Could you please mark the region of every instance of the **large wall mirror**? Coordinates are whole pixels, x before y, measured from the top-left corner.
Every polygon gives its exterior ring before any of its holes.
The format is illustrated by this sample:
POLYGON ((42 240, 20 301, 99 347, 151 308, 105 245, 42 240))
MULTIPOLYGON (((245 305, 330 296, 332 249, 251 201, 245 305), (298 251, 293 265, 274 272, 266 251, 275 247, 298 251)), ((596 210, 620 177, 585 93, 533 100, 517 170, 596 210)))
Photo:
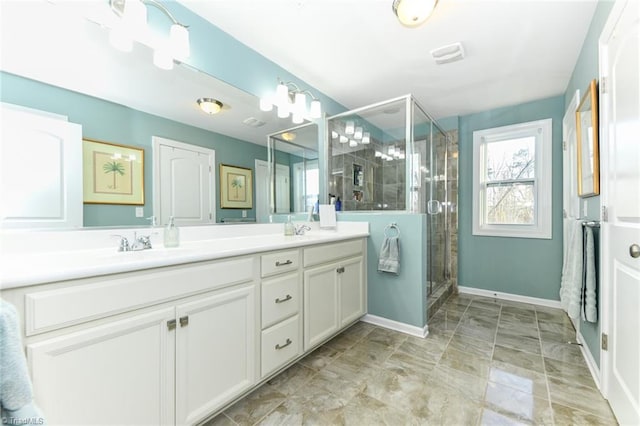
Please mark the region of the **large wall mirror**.
POLYGON ((598 118, 598 97, 596 79, 592 80, 581 101, 576 112, 577 135, 578 185, 578 195, 581 197, 587 197, 594 196, 599 194, 599 167, 598 118))
POLYGON ((318 145, 318 126, 314 123, 309 123, 304 125, 288 129, 269 135, 269 163, 270 179, 270 214, 308 213, 310 209, 316 211, 320 195, 320 183, 318 145))
MULTIPOLYGON (((266 162, 268 158, 266 143, 269 135, 291 126, 291 119, 279 119, 275 113, 259 111, 259 98, 185 64, 176 64, 172 70, 162 70, 154 66, 152 50, 136 43, 132 52, 122 53, 110 46, 108 31, 78 12, 107 2, 85 2, 80 8, 76 2, 12 1, 3 5, 0 71, 0 101, 68 117, 69 121, 82 125, 82 137, 136 147, 145 150, 144 178, 145 204, 139 212, 135 206, 83 204, 84 226, 143 226, 149 223, 145 218, 154 214, 154 179, 152 137, 157 136, 178 142, 216 150, 213 174, 217 177, 220 164, 256 169, 256 161, 266 162), (199 110, 196 100, 202 97, 213 97, 225 104, 219 114, 209 115, 199 110), (33 28, 37 28, 47 37, 33 37, 33 28)), ((257 215, 257 209, 220 209, 219 183, 216 177, 214 198, 217 204, 215 215, 217 222, 256 218, 258 222, 268 220, 268 215, 257 215)), ((274 149, 284 149, 282 157, 300 157, 311 161, 312 151, 317 151, 318 137, 303 154, 291 153, 285 140, 274 149)), ((298 190, 292 186, 289 210, 295 210, 298 202, 292 195, 298 190)), ((294 144, 298 144, 307 138, 301 134, 294 144)), ((293 160, 289 165, 292 170, 296 167, 293 160)))

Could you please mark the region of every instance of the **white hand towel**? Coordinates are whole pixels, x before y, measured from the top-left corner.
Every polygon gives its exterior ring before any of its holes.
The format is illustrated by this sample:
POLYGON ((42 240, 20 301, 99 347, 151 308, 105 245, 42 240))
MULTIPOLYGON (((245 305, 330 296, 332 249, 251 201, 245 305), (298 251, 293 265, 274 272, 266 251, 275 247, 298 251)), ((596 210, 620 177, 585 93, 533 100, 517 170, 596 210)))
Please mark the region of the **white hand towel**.
POLYGON ((397 275, 399 274, 400 259, 399 258, 399 237, 387 237, 383 242, 379 256, 378 267, 378 272, 384 272, 393 273, 397 275))
POLYGON ((319 223, 320 228, 335 228, 337 224, 336 221, 336 216, 335 205, 325 204, 320 204, 319 207, 319 217, 320 225, 319 223))

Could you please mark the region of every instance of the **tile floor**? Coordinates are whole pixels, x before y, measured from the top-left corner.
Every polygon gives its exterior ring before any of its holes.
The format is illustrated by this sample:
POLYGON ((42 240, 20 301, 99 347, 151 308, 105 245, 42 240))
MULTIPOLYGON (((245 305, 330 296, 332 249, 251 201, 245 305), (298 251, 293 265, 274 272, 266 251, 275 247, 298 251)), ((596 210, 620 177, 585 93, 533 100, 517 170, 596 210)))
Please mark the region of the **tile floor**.
POLYGON ((307 424, 330 425, 413 425, 432 424, 455 425, 616 425, 615 420, 607 403, 596 388, 578 347, 565 343, 575 339, 575 333, 566 315, 557 309, 467 295, 451 296, 429 323, 429 337, 422 339, 359 322, 210 421, 206 425, 290 425, 307 424))

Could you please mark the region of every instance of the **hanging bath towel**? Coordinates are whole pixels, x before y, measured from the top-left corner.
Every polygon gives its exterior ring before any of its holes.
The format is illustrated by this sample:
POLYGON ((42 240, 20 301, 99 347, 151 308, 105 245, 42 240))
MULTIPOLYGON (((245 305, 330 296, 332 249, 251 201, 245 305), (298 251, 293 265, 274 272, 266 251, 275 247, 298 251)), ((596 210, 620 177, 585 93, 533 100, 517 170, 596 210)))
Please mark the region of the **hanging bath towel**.
POLYGON ((562 277, 560 292, 560 298, 562 307, 568 314, 572 318, 579 318, 581 309, 581 299, 583 276, 583 236, 582 221, 575 220, 570 229, 569 236, 567 257, 563 266, 562 277))
POLYGON ((400 263, 399 254, 399 237, 386 237, 382 245, 379 257, 378 266, 378 271, 392 273, 398 275, 400 263))
POLYGON ((594 247, 594 239, 592 227, 585 226, 584 233, 584 265, 583 270, 584 274, 583 287, 583 319, 589 322, 593 323, 597 322, 596 281, 596 273, 594 247))

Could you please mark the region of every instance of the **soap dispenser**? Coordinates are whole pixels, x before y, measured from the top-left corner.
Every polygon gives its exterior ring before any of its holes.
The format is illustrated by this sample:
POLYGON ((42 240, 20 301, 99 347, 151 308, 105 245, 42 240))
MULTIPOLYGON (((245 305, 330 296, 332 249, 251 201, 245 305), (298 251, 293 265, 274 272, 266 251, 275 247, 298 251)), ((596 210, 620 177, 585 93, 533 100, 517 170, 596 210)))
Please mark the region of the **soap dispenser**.
POLYGON ((168 248, 171 247, 179 247, 179 228, 175 225, 175 221, 173 216, 171 216, 167 225, 164 231, 164 246, 168 248))
POLYGON ((284 235, 287 236, 293 236, 295 233, 295 229, 294 224, 293 224, 291 215, 289 215, 287 219, 287 221, 284 225, 284 235))

